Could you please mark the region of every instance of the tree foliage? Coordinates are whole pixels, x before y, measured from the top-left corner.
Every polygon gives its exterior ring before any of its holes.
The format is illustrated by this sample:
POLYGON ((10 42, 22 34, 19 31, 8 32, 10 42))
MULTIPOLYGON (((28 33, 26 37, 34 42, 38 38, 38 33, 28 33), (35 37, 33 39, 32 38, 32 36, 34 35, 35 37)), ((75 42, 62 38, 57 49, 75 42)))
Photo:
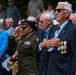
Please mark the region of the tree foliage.
MULTIPOLYGON (((15 2, 15 4, 19 9, 21 13, 22 17, 26 17, 26 13, 27 7, 29 0, 14 0, 15 2)), ((76 6, 76 0, 43 0, 44 5, 46 6, 48 2, 49 4, 49 2, 53 4, 54 8, 55 8, 58 2, 61 1, 66 1, 70 2, 73 6, 73 10, 75 10, 76 6)), ((6 9, 8 5, 7 0, 0 0, 0 2, 3 6, 3 7, 6 12, 6 9)))

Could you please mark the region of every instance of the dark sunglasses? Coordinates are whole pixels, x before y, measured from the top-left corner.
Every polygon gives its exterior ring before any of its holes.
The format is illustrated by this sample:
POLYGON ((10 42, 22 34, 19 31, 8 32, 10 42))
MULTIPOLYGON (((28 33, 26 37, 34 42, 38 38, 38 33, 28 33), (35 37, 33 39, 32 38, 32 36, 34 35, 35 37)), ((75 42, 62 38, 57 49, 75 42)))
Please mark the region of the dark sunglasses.
POLYGON ((59 14, 61 11, 62 10, 68 10, 66 9, 55 9, 54 13, 55 12, 57 11, 59 14))
POLYGON ((43 23, 44 21, 39 20, 38 22, 43 23))

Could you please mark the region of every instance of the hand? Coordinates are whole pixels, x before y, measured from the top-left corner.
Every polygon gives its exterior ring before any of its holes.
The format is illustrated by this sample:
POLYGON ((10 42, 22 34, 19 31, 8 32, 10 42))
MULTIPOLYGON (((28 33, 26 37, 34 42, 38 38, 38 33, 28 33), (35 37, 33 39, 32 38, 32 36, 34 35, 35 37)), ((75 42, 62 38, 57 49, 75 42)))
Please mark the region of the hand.
POLYGON ((18 52, 16 51, 11 58, 12 59, 16 59, 17 55, 18 57, 18 52))
POLYGON ((47 48, 54 47, 52 46, 57 46, 57 45, 60 40, 59 38, 52 38, 54 39, 47 40, 46 45, 47 48))
POLYGON ((44 39, 40 44, 41 49, 42 48, 45 47, 47 40, 48 39, 44 39))

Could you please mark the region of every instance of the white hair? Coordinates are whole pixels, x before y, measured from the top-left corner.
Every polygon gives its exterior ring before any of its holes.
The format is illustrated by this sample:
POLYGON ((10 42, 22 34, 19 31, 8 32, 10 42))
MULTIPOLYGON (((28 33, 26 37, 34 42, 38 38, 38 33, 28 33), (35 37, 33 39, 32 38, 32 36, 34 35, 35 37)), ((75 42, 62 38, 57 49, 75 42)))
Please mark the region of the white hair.
POLYGON ((30 15, 27 19, 27 21, 37 21, 35 17, 31 16, 30 15))
POLYGON ((67 2, 58 2, 58 4, 64 4, 64 7, 62 8, 67 9, 71 14, 72 12, 72 4, 71 4, 67 2))
POLYGON ((13 19, 11 18, 6 18, 6 20, 9 20, 13 26, 13 19))
POLYGON ((45 15, 47 20, 48 19, 53 21, 54 20, 54 16, 46 12, 45 15))
POLYGON ((2 19, 0 19, 0 25, 3 26, 4 26, 4 20, 2 19))
POLYGON ((6 18, 6 20, 11 20, 9 21, 13 23, 13 19, 11 18, 6 18))

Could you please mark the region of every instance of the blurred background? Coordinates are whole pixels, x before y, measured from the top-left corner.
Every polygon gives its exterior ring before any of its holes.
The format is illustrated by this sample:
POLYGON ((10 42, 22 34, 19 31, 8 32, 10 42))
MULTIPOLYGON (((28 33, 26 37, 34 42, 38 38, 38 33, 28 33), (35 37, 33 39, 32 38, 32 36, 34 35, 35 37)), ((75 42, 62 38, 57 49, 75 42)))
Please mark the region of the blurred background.
MULTIPOLYGON (((22 17, 26 17, 26 13, 27 7, 29 0, 14 0, 15 2, 15 4, 19 9, 22 17)), ((73 12, 75 12, 76 6, 76 0, 43 0, 43 2, 46 8, 47 3, 49 3, 49 2, 53 4, 53 8, 54 10, 56 6, 59 1, 67 1, 71 3, 72 4, 73 12)), ((4 11, 6 11, 6 7, 8 6, 7 1, 8 0, 0 0, 0 4, 4 5, 3 6, 4 11)))

